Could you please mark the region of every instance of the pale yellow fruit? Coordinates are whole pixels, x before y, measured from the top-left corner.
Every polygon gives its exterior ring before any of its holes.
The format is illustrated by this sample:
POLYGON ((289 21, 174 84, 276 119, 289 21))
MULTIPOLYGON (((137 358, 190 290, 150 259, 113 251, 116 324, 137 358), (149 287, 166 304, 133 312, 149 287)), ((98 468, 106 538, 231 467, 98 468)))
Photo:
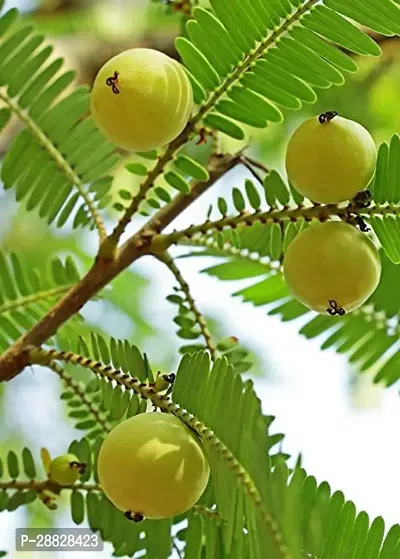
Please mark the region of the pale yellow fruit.
POLYGON ((108 140, 127 150, 146 151, 165 145, 177 137, 187 124, 193 105, 193 96, 191 84, 184 69, 177 61, 158 51, 144 48, 136 48, 121 53, 109 60, 101 69, 96 77, 91 95, 91 108, 92 114, 99 128, 108 140))
POLYGON ((289 246, 284 257, 284 277, 293 294, 305 305, 311 309, 326 315, 328 308, 333 315, 335 308, 349 312, 357 308, 365 302, 374 291, 379 283, 381 272, 381 263, 379 254, 374 244, 366 235, 347 223, 335 221, 331 222, 313 224, 298 235, 289 246))
POLYGON ((209 477, 209 465, 200 445, 190 430, 180 420, 169 414, 154 412, 148 412, 130 418, 122 422, 109 433, 101 447, 98 459, 98 468, 99 480, 106 495, 120 511, 153 519, 169 518, 185 512, 196 503, 206 488, 209 477))
POLYGON ((376 163, 376 148, 372 137, 364 127, 357 123, 336 115, 332 120, 327 119, 325 123, 321 123, 318 116, 307 120, 300 125, 289 140, 286 157, 286 169, 289 180, 300 193, 314 202, 329 204, 352 199, 358 192, 365 189, 373 175, 376 163))
POLYGON ((51 461, 49 469, 49 477, 58 484, 63 486, 67 485, 71 485, 75 483, 83 472, 83 464, 80 463, 77 457, 73 454, 66 454, 57 457, 51 461))

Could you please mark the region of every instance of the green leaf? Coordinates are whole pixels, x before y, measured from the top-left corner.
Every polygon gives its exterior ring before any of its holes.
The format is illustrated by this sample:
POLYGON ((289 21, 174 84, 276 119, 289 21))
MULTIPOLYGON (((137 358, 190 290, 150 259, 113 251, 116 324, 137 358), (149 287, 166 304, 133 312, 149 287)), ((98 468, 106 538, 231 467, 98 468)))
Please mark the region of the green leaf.
POLYGON ((400 264, 400 216, 395 217, 389 215, 382 217, 376 215, 371 217, 369 221, 389 259, 396 264, 400 264))
POLYGON ((135 152, 141 157, 150 160, 155 160, 158 158, 158 154, 157 150, 149 150, 151 151, 143 152, 135 152))
POLYGON ((76 423, 75 428, 81 430, 89 430, 96 426, 96 421, 93 419, 87 419, 87 420, 76 423))
POLYGON ((188 527, 186 537, 185 557, 193 559, 201 559, 201 552, 203 545, 203 539, 204 521, 202 517, 198 515, 191 513, 189 517, 188 523, 188 527))
POLYGON ((242 212, 245 208, 245 201, 243 196, 241 192, 238 188, 234 187, 232 191, 232 197, 235 208, 238 212, 242 212))
POLYGON ((175 167, 183 173, 192 177, 199 181, 207 181, 209 178, 209 174, 207 170, 201 165, 196 161, 186 156, 180 155, 174 162, 175 167))
POLYGON ((290 194, 288 189, 282 179, 280 175, 274 170, 266 175, 263 183, 265 194, 265 198, 267 203, 270 207, 274 207, 277 201, 284 206, 289 204, 290 200, 290 194))
POLYGON ((240 104, 241 106, 249 111, 253 111, 258 113, 260 117, 272 122, 282 122, 283 116, 280 110, 260 95, 240 86, 235 86, 228 91, 228 96, 234 101, 240 104))
POLYGON ((256 261, 245 260, 245 261, 239 259, 230 261, 201 270, 211 276, 215 276, 222 280, 235 280, 262 275, 266 273, 266 267, 256 261))
POLYGON ((122 388, 118 385, 113 388, 110 407, 110 414, 111 418, 117 420, 121 418, 124 412, 123 405, 122 397, 123 393, 122 388))
POLYGON ((129 344, 129 348, 127 351, 128 368, 131 375, 140 379, 141 380, 145 380, 147 377, 146 365, 142 355, 138 348, 135 346, 130 346, 129 344))
POLYGON ((9 451, 7 455, 7 464, 9 475, 12 479, 17 479, 20 473, 20 470, 17 456, 14 451, 9 451))
POLYGON ((264 128, 267 126, 267 122, 265 118, 255 112, 248 109, 239 104, 229 100, 221 100, 216 106, 216 110, 221 113, 233 119, 253 127, 260 128, 264 128))
POLYGON ((130 173, 141 176, 146 176, 148 172, 148 170, 146 166, 142 164, 138 163, 130 163, 125 166, 125 169, 130 173))
POLYGON ((74 490, 71 494, 71 498, 70 502, 72 519, 74 523, 79 525, 84 521, 85 515, 85 503, 84 498, 82 493, 74 490))
POLYGON ((227 118, 220 114, 214 112, 210 112, 204 119, 204 123, 208 126, 226 134, 238 140, 244 139, 244 133, 242 129, 233 121, 227 118))
POLYGON ((256 188, 253 182, 248 179, 246 179, 245 184, 246 193, 248 198, 251 205, 254 210, 259 210, 261 205, 261 199, 257 189, 256 188))
POLYGON ((11 116, 11 112, 7 109, 6 108, 2 108, 1 110, 0 108, 0 131, 7 125, 10 120, 11 116))
POLYGON ((354 26, 348 21, 334 11, 323 5, 317 5, 311 13, 307 14, 302 20, 304 26, 316 32, 326 38, 350 50, 359 54, 377 56, 381 55, 381 50, 377 44, 369 37, 354 26))
POLYGON ((24 471, 27 477, 31 479, 34 479, 36 475, 36 470, 35 465, 31 451, 27 448, 25 447, 23 450, 22 455, 22 459, 24 471))
POLYGON ((190 192, 190 187, 187 182, 186 182, 182 176, 174 171, 170 171, 165 174, 165 179, 171 186, 177 190, 182 193, 187 194, 190 192))
POLYGON ((0 512, 6 510, 8 503, 8 496, 6 492, 5 491, 1 491, 0 494, 0 512))
POLYGON ((18 10, 15 8, 13 8, 4 14, 0 20, 0 37, 5 34, 6 31, 10 28, 17 18, 18 16, 18 10))
POLYGON ((218 208, 223 217, 227 215, 228 211, 228 207, 226 202, 224 198, 220 197, 218 199, 218 208))
POLYGON ((177 49, 185 64, 189 69, 193 75, 205 89, 211 91, 220 85, 220 78, 207 59, 194 45, 184 37, 178 37, 175 43, 177 49))
POLYGON ((7 505, 7 510, 10 512, 14 511, 21 506, 25 504, 25 496, 23 492, 21 491, 16 491, 9 499, 7 505))

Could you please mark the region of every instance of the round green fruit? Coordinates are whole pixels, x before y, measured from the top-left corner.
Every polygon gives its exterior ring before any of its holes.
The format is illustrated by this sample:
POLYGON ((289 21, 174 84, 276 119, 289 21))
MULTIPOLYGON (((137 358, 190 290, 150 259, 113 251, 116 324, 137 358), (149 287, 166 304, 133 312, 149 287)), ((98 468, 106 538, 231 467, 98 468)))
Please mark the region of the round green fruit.
POLYGON ((73 454, 65 454, 55 458, 55 459, 51 461, 49 469, 49 477, 55 482, 62 486, 71 485, 77 481, 84 470, 84 464, 80 463, 77 457, 73 454))
POLYGON ((351 311, 361 306, 375 290, 379 282, 381 273, 381 263, 379 254, 374 244, 368 237, 353 226, 340 221, 332 221, 323 223, 312 224, 295 238, 289 246, 286 252, 283 265, 285 280, 296 298, 309 308, 323 314, 343 314, 351 311))
POLYGON ((106 495, 116 507, 134 519, 148 518, 153 519, 171 518, 186 511, 196 503, 206 488, 210 472, 208 462, 199 443, 188 427, 175 417, 165 413, 149 412, 134 416, 122 422, 109 433, 101 447, 98 458, 98 473, 100 482, 106 495))
POLYGON ((91 94, 91 112, 98 126, 107 139, 126 150, 147 151, 165 145, 177 137, 187 124, 193 105, 193 96, 191 84, 184 69, 177 61, 158 51, 144 48, 136 48, 120 53, 108 61, 97 74, 91 94))
POLYGON ((376 162, 376 148, 372 137, 364 127, 354 121, 343 118, 333 113, 326 113, 317 117, 310 118, 300 125, 289 140, 286 157, 286 168, 289 181, 301 194, 315 202, 326 204, 339 202, 352 199, 358 192, 364 190, 370 181, 374 173, 376 162))

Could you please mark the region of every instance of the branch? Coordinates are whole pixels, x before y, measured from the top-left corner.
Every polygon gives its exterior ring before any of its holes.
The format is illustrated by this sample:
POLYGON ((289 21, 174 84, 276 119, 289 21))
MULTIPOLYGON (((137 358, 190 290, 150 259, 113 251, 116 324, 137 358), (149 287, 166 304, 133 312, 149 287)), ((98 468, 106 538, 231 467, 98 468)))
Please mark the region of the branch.
POLYGON ((196 125, 200 123, 206 115, 244 73, 247 72, 255 61, 262 57, 266 50, 272 46, 291 26, 300 20, 302 16, 308 12, 319 0, 307 0, 305 4, 297 9, 291 17, 283 22, 274 32, 258 45, 256 49, 244 59, 232 73, 213 93, 200 107, 199 111, 190 119, 187 125, 180 135, 172 142, 169 145, 162 156, 158 160, 156 166, 150 171, 140 188, 138 193, 133 200, 110 237, 110 241, 116 245, 123 232, 141 203, 145 198, 148 191, 153 185, 155 180, 162 172, 167 163, 171 160, 173 156, 190 138, 195 131, 196 125))
POLYGON ((86 406, 96 421, 102 428, 105 434, 111 431, 112 427, 102 415, 100 410, 87 396, 84 390, 79 383, 74 380, 59 364, 54 361, 47 363, 47 366, 55 372, 64 382, 66 386, 72 389, 75 394, 86 406))
POLYGON ((151 220, 134 235, 120 248, 112 259, 99 255, 89 272, 74 286, 67 293, 33 328, 26 333, 0 357, 0 382, 10 380, 22 371, 25 366, 29 364, 28 354, 25 350, 27 345, 39 346, 55 334, 59 327, 74 315, 93 297, 136 260, 144 255, 151 253, 151 240, 156 233, 161 231, 166 227, 185 209, 189 206, 229 170, 239 163, 240 154, 212 156, 208 168, 210 176, 209 181, 203 182, 193 181, 191 193, 187 195, 179 194, 168 204, 155 214, 151 220))
POLYGON ((183 144, 187 142, 193 130, 193 128, 189 123, 179 136, 169 144, 163 155, 159 156, 158 160, 154 168, 150 170, 142 184, 140 185, 139 190, 117 225, 113 231, 109 238, 111 243, 115 246, 117 246, 118 242, 132 218, 138 209, 141 202, 145 199, 148 192, 154 185, 155 180, 163 173, 165 167, 173 157, 175 153, 183 144))
POLYGON ((94 373, 133 391, 143 398, 148 399, 156 406, 165 412, 170 413, 179 419, 198 434, 202 440, 207 442, 213 449, 224 460, 234 473, 248 496, 252 500, 261 519, 272 538, 282 559, 291 559, 291 556, 283 540, 283 536, 277 523, 265 506, 259 491, 250 475, 225 444, 217 437, 213 431, 191 414, 169 400, 168 396, 157 393, 155 389, 147 383, 144 383, 140 380, 110 366, 106 366, 89 358, 69 352, 63 351, 38 349, 34 348, 29 351, 28 355, 31 363, 45 364, 57 360, 81 366, 90 370, 94 373))
MULTIPOLYGON (((248 214, 242 213, 236 216, 228 216, 215 221, 207 221, 200 225, 192 226, 163 236, 164 243, 175 244, 185 237, 190 239, 195 235, 200 233, 204 235, 208 232, 213 231, 221 231, 226 228, 236 228, 238 225, 243 224, 250 226, 258 222, 265 224, 269 222, 273 222, 278 223, 285 220, 296 221, 302 219, 309 221, 313 219, 326 220, 333 216, 337 216, 343 219, 348 218, 350 214, 365 215, 400 215, 400 206, 392 206, 394 205, 382 206, 378 205, 368 208, 357 208, 351 203, 344 207, 340 207, 336 204, 330 204, 325 206, 317 205, 310 207, 299 206, 292 209, 284 208, 280 210, 272 209, 263 212, 257 211, 252 214, 248 214)), ((157 242, 157 236, 152 242, 157 242)))
POLYGON ((53 158, 57 166, 70 182, 78 191, 80 195, 83 199, 94 222, 99 234, 100 241, 103 241, 107 235, 103 222, 96 208, 79 176, 75 172, 68 162, 36 123, 5 93, 0 91, 0 98, 29 130, 33 136, 47 153, 53 158))
POLYGON ((205 319, 198 309, 194 299, 190 291, 190 288, 188 284, 184 279, 178 267, 170 255, 167 252, 157 255, 158 260, 167 266, 174 276, 181 288, 181 290, 184 294, 192 312, 195 316, 197 322, 199 326, 207 348, 209 351, 213 362, 217 359, 217 354, 216 347, 213 341, 205 319))

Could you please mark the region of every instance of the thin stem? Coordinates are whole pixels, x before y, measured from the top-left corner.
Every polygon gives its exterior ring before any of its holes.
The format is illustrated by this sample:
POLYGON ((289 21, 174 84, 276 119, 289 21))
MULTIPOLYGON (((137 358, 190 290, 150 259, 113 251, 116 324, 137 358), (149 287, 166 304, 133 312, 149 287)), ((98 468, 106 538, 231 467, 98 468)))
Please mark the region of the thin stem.
POLYGON ((0 305, 0 315, 5 313, 16 309, 25 307, 35 302, 48 299, 64 293, 68 291, 71 287, 70 284, 65 286, 57 287, 46 291, 42 291, 29 296, 19 298, 0 305))
POLYGON ((247 161, 250 165, 259 169, 263 171, 267 174, 271 173, 270 172, 270 169, 264 164, 261 162, 250 157, 246 155, 244 155, 243 158, 243 160, 247 161))
MULTIPOLYGON (((281 271, 281 263, 278 261, 274 261, 270 260, 266 261, 266 257, 256 256, 258 257, 251 256, 247 249, 236 248, 229 244, 225 244, 223 248, 221 249, 213 237, 202 236, 191 239, 182 238, 179 242, 179 246, 212 248, 214 250, 219 253, 218 256, 225 257, 230 256, 234 258, 249 262, 255 262, 265 268, 265 273, 269 273, 273 271, 281 271)), ((199 256, 203 255, 200 251, 199 256)))
POLYGON ((284 220, 296 221, 302 219, 309 221, 313 219, 326 220, 333 216, 344 218, 348 216, 349 211, 358 215, 400 215, 400 206, 375 206, 368 208, 364 208, 356 209, 351 203, 346 207, 339 207, 335 204, 331 204, 324 206, 317 205, 307 208, 302 206, 291 209, 285 208, 277 210, 273 209, 263 212, 256 212, 252 214, 240 214, 236 216, 228 216, 215 221, 208 221, 200 225, 192 226, 180 231, 176 231, 166 236, 168 240, 171 244, 179 242, 184 237, 190 238, 199 233, 204 234, 212 230, 221 231, 226 228, 235 228, 242 223, 250 226, 257 222, 266 223, 273 222, 278 223, 284 220))
POLYGON ((203 516, 207 518, 213 518, 218 520, 223 521, 223 519, 221 515, 217 509, 210 509, 201 505, 194 505, 193 509, 192 509, 194 513, 203 516))
MULTIPOLYGON (((86 276, 65 295, 31 330, 26 333, 0 357, 0 381, 9 380, 21 372, 28 362, 25 347, 30 344, 40 345, 53 335, 62 324, 79 311, 86 302, 95 295, 122 271, 140 257, 149 252, 149 246, 154 235, 161 232, 184 210, 228 170, 238 163, 238 156, 212 156, 209 168, 210 179, 205 182, 194 182, 189 195, 179 195, 170 203, 165 206, 137 233, 128 240, 119 251, 113 252, 135 209, 128 208, 128 213, 109 237, 102 242, 96 262, 86 276)), ((270 46, 293 24, 318 1, 310 0, 301 7, 268 38, 260 44, 253 54, 249 55, 222 86, 216 90, 209 100, 190 121, 182 133, 172 142, 149 175, 140 189, 143 197, 175 152, 189 139, 197 124, 227 90, 251 65, 270 46)), ((38 128, 37 133, 41 135, 46 149, 50 147, 55 156, 61 156, 38 128)), ((16 107, 21 117, 27 119, 27 126, 33 126, 35 131, 37 127, 16 107)), ((62 160, 63 168, 68 164, 62 160)), ((138 199, 135 204, 140 204, 138 199)))
POLYGON ((159 158, 157 164, 149 173, 139 189, 138 193, 134 198, 111 235, 110 240, 117 245, 119 239, 143 200, 144 200, 149 189, 153 186, 156 179, 163 171, 166 165, 172 158, 178 149, 180 149, 189 139, 194 132, 197 125, 215 105, 221 98, 261 56, 263 56, 266 50, 275 44, 279 37, 283 34, 317 3, 320 0, 308 0, 305 4, 295 11, 293 15, 285 21, 251 53, 247 55, 232 73, 213 93, 200 107, 199 111, 190 119, 186 127, 183 131, 174 141, 170 143, 163 155, 159 158))
POLYGON ((241 153, 232 155, 218 155, 211 158, 208 166, 209 180, 205 182, 194 181, 190 195, 180 194, 155 214, 153 218, 124 244, 116 253, 113 258, 103 257, 99 254, 93 266, 83 278, 67 292, 45 316, 0 356, 0 382, 11 379, 22 371, 25 366, 29 364, 28 355, 24 348, 29 345, 39 346, 56 333, 59 327, 78 312, 83 306, 90 299, 135 261, 142 256, 151 253, 151 241, 156 232, 160 232, 197 199, 221 177, 238 163, 241 153))
POLYGON ((212 361, 215 361, 217 357, 217 351, 205 319, 199 310, 191 293, 189 285, 184 279, 178 267, 170 255, 166 251, 164 253, 157 255, 158 260, 167 266, 174 276, 184 294, 187 301, 192 312, 195 316, 197 324, 198 324, 206 345, 210 353, 212 361))
POLYGON ((259 491, 250 475, 225 444, 217 437, 213 431, 191 414, 176 404, 170 401, 168 397, 157 393, 154 388, 134 377, 108 366, 72 352, 54 350, 45 350, 41 348, 33 348, 28 352, 31 363, 46 364, 54 360, 58 360, 82 366, 103 377, 133 391, 139 395, 150 400, 158 408, 175 416, 192 429, 220 455, 234 473, 247 495, 253 502, 259 515, 275 544, 282 559, 291 559, 291 555, 284 542, 283 536, 277 523, 265 505, 259 491))
POLYGON ((84 390, 79 383, 74 380, 59 364, 54 361, 51 362, 46 365, 53 370, 63 381, 67 387, 71 388, 77 397, 85 404, 89 411, 96 421, 102 428, 104 433, 106 434, 111 431, 112 427, 103 416, 100 410, 87 396, 84 390))
POLYGON ((75 172, 68 162, 62 155, 51 141, 37 124, 29 117, 27 113, 20 108, 18 104, 11 99, 6 93, 0 91, 0 98, 10 109, 26 126, 41 145, 53 159, 60 170, 75 187, 84 200, 86 205, 98 231, 101 242, 105 239, 107 235, 105 227, 99 213, 89 195, 86 191, 83 183, 80 178, 75 172))
POLYGON ((241 162, 253 176, 257 181, 259 183, 262 185, 263 185, 263 181, 258 173, 248 161, 243 157, 241 162))
POLYGON ((11 480, 6 482, 0 482, 0 490, 32 490, 40 493, 45 490, 56 491, 58 492, 65 489, 92 491, 102 491, 102 490, 99 484, 78 483, 61 486, 49 479, 39 482, 34 480, 26 481, 11 480))
POLYGON ((140 185, 139 190, 135 197, 133 199, 113 231, 109 238, 111 243, 116 246, 118 242, 132 218, 137 211, 141 203, 146 197, 147 193, 154 185, 155 180, 162 174, 166 165, 173 157, 176 151, 185 143, 186 143, 193 129, 188 124, 182 133, 172 142, 169 145, 163 154, 159 158, 154 168, 150 170, 142 184, 140 185))

